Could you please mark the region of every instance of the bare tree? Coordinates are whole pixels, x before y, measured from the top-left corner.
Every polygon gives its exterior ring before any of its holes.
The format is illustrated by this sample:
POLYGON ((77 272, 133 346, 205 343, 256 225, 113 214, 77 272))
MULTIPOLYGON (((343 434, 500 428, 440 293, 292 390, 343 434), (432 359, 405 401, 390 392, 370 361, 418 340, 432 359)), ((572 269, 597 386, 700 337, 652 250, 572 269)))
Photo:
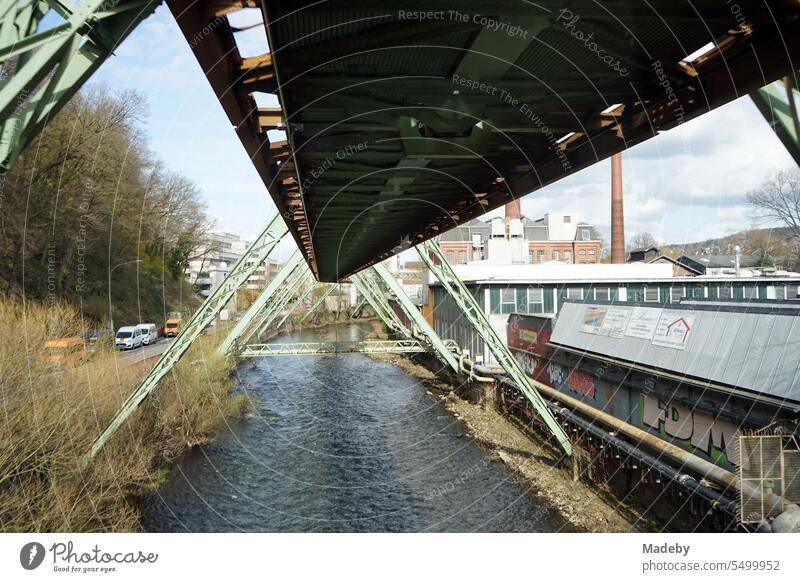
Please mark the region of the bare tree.
POLYGON ((628 242, 628 250, 645 249, 651 247, 657 246, 657 242, 654 236, 647 232, 642 232, 630 238, 628 242))
POLYGON ((788 228, 790 237, 800 240, 800 169, 795 168, 788 170, 780 170, 764 182, 760 189, 747 194, 747 201, 756 213, 756 221, 763 224, 776 223, 788 228))

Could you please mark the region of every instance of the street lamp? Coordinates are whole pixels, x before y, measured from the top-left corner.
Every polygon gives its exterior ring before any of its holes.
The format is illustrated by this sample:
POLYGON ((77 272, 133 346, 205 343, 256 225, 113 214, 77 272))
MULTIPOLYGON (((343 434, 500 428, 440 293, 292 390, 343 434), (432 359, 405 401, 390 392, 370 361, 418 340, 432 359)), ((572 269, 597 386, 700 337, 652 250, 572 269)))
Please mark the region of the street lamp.
POLYGON ((119 263, 109 270, 108 277, 108 292, 109 314, 109 325, 112 336, 114 332, 113 318, 112 311, 112 289, 111 284, 113 271, 120 267, 128 264, 141 262, 143 261, 140 259, 119 263))

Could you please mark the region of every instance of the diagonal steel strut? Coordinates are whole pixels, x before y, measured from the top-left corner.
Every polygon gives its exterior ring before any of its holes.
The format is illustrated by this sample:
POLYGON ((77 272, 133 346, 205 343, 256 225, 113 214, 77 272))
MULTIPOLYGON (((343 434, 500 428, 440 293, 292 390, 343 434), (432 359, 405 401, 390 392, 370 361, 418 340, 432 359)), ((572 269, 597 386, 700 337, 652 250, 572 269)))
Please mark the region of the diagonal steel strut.
POLYGON ((399 319, 391 307, 386 300, 384 294, 372 276, 371 269, 367 269, 350 277, 359 292, 370 305, 379 317, 390 330, 403 335, 407 337, 411 337, 411 333, 399 319))
POLYGON ((142 379, 136 389, 125 401, 108 426, 93 442, 87 455, 87 460, 91 460, 128 417, 157 386, 161 379, 170 372, 201 333, 217 316, 241 285, 245 284, 267 258, 269 254, 287 232, 287 225, 277 213, 270 221, 266 227, 235 264, 220 284, 195 312, 173 342, 163 353, 146 377, 142 379))
POLYGON ((305 322, 322 304, 325 300, 339 285, 337 284, 329 284, 325 291, 323 293, 312 305, 309 309, 305 316, 301 319, 301 323, 305 322))
POLYGON ((269 303, 274 294, 279 291, 303 262, 302 254, 297 250, 284 265, 236 324, 218 348, 219 353, 227 354, 231 353, 234 344, 238 343, 241 337, 252 335, 252 328, 259 318, 265 315, 270 307, 269 303))
POLYGON ((800 165, 800 120, 798 116, 797 100, 800 96, 795 79, 795 73, 765 86, 750 94, 752 100, 796 163, 800 165))
POLYGON ((160 4, 161 0, 82 0, 74 5, 58 0, 4 0, 0 5, 0 63, 5 79, 0 82, 0 167, 9 168, 23 150, 41 131, 50 118, 58 112, 111 54, 130 32, 160 4))
POLYGON ((416 331, 424 337, 426 342, 444 363, 448 365, 457 373, 459 372, 459 363, 454 355, 431 326, 416 306, 409 298, 401 286, 391 275, 384 265, 379 263, 373 266, 372 270, 383 282, 397 301, 398 304, 405 314, 412 322, 413 326, 412 331, 416 331))
POLYGON ((547 426, 567 455, 572 455, 572 446, 568 436, 549 410, 546 404, 505 344, 490 324, 483 310, 473 296, 456 275, 436 242, 429 240, 417 246, 419 255, 487 345, 498 362, 516 384, 547 426))

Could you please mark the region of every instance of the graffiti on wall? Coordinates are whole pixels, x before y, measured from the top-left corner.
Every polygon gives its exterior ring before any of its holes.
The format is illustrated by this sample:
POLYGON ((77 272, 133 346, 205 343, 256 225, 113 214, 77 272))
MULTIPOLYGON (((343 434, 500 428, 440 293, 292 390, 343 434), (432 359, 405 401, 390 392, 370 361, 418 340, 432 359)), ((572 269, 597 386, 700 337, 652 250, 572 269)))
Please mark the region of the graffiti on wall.
POLYGON ((716 418, 705 412, 690 409, 686 406, 670 402, 653 394, 642 394, 642 424, 657 430, 661 435, 684 441, 690 450, 699 449, 715 460, 739 465, 738 451, 732 445, 737 437, 737 426, 728 420, 716 418))
POLYGON ((591 398, 595 398, 595 387, 593 379, 590 375, 578 370, 573 369, 569 371, 561 365, 551 362, 548 366, 548 372, 550 376, 551 385, 562 390, 565 388, 577 393, 591 398))

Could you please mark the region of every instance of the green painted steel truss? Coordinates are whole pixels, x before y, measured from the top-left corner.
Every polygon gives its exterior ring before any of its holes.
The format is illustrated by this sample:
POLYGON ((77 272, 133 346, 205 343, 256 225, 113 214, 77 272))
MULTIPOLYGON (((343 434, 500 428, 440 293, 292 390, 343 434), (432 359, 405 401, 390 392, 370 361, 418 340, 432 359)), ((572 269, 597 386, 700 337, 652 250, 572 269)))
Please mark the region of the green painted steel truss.
POLYGON ((23 150, 40 132, 49 119, 59 111, 133 29, 159 5, 162 0, 82 0, 77 5, 59 0, 0 0, 0 127, 0 167, 9 168, 23 150))
POLYGON ((487 318, 483 308, 478 304, 475 298, 458 278, 436 242, 429 240, 416 247, 420 256, 458 306, 465 318, 476 330, 503 369, 516 384, 551 432, 567 455, 572 455, 572 443, 563 428, 554 417, 544 401, 520 366, 516 359, 491 325, 487 318))
POLYGON ((344 354, 361 353, 416 353, 425 352, 430 349, 423 343, 416 340, 402 339, 400 340, 371 340, 348 342, 315 342, 256 344, 246 346, 239 355, 243 357, 258 357, 298 355, 344 354))
POLYGON ((793 74, 751 93, 751 98, 777 136, 798 165, 800 165, 800 119, 798 119, 798 110, 797 103, 800 96, 797 86, 796 76, 793 74))
POLYGON ((93 442, 87 458, 92 459, 96 454, 150 393, 156 388, 161 380, 170 372, 207 326, 212 323, 236 292, 256 271, 287 232, 287 226, 279 215, 274 215, 264 230, 235 264, 221 283, 194 313, 175 340, 163 353, 149 373, 144 377, 131 395, 125 400, 120 409, 106 428, 93 442))

